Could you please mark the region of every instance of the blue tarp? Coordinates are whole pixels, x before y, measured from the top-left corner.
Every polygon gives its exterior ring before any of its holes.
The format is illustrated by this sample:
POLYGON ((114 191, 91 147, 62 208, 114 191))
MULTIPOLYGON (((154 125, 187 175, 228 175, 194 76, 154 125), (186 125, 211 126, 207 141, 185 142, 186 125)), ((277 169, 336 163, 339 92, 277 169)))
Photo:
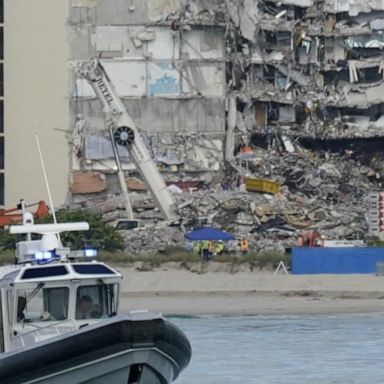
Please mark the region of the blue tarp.
POLYGON ((384 262, 384 248, 376 247, 327 248, 296 247, 292 249, 292 274, 372 274, 376 272, 376 262, 384 262))
POLYGON ((195 241, 210 240, 226 240, 226 241, 235 239, 234 236, 228 233, 209 227, 205 227, 185 234, 185 238, 189 240, 195 241))

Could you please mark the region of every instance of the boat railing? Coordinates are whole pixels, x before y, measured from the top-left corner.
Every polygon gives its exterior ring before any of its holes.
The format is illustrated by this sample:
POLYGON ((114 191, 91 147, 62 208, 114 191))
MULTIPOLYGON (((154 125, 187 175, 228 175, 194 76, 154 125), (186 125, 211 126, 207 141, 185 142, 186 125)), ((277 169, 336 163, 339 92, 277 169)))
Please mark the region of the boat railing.
POLYGON ((58 322, 44 326, 36 325, 38 324, 28 323, 37 328, 35 329, 20 333, 12 338, 12 350, 27 347, 36 343, 76 330, 80 327, 77 322, 72 319, 62 321, 58 322))

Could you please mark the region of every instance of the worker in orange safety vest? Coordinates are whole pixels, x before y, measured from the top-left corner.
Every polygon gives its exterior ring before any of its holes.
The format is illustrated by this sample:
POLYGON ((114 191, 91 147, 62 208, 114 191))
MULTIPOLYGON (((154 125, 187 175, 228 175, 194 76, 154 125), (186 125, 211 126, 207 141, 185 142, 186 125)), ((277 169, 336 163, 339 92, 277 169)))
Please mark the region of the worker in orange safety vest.
POLYGON ((244 254, 248 253, 249 249, 249 243, 247 239, 241 239, 240 242, 240 249, 243 254, 244 254))

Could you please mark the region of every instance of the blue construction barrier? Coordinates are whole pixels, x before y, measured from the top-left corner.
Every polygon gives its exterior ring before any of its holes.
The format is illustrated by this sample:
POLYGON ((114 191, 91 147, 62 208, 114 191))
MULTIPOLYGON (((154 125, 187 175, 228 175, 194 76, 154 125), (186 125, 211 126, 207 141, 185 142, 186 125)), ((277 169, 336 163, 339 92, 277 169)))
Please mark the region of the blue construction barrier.
POLYGON ((346 248, 298 247, 292 249, 292 274, 371 274, 376 273, 376 262, 384 262, 384 248, 374 247, 364 248, 366 247, 346 248))

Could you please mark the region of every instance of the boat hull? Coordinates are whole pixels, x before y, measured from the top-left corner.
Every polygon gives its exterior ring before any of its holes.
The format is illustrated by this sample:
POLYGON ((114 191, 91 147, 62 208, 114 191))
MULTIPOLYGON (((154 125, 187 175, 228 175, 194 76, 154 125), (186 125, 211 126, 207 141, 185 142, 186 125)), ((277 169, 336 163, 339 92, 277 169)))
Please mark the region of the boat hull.
POLYGON ((163 318, 155 316, 151 317, 147 314, 118 316, 96 324, 83 327, 77 331, 60 336, 43 343, 39 343, 34 346, 10 353, 3 354, 0 359, 0 383, 5 384, 106 384, 165 384, 173 382, 188 364, 191 357, 191 348, 187 338, 178 328, 163 318))

